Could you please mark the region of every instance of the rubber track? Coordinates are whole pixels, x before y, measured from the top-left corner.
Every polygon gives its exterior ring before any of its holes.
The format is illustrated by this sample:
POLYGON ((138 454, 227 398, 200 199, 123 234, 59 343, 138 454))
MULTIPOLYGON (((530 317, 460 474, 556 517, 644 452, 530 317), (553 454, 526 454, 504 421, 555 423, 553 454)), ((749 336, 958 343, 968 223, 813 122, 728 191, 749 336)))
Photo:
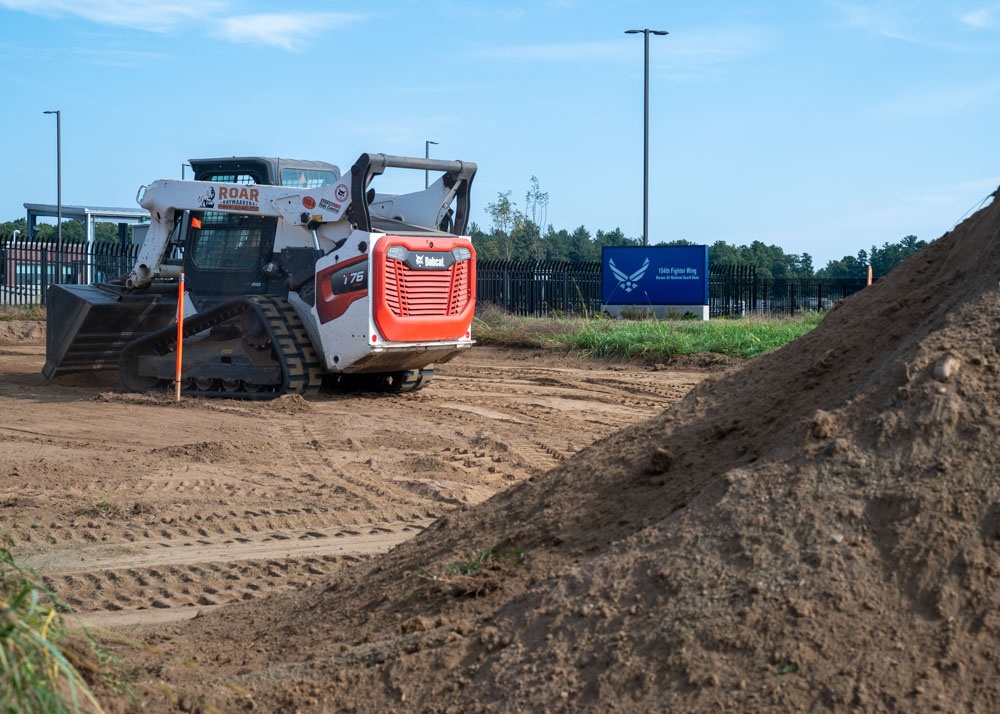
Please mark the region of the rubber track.
POLYGON ((247 300, 254 305, 258 314, 264 321, 281 364, 284 381, 281 393, 301 393, 318 389, 321 385, 323 368, 302 321, 289 302, 283 298, 264 296, 253 296, 247 300))
MULTIPOLYGON (((283 382, 279 390, 266 392, 233 392, 222 389, 208 390, 182 390, 185 395, 245 399, 272 399, 283 394, 296 393, 316 390, 322 385, 322 366, 302 321, 286 299, 272 296, 252 296, 224 304, 184 320, 184 339, 238 317, 253 310, 266 326, 283 375, 283 382)), ((142 353, 152 353, 162 356, 176 348, 176 323, 173 325, 129 343, 123 351, 121 361, 137 360, 142 353)), ((129 383, 123 369, 119 369, 124 386, 132 391, 148 391, 144 387, 129 383)))

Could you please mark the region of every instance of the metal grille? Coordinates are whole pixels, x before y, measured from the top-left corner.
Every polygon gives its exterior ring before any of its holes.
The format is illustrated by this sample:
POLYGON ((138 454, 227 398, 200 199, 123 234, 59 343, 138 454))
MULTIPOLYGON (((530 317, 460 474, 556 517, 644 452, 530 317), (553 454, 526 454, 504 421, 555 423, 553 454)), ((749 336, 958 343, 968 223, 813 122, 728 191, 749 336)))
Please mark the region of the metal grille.
POLYGON ((202 228, 192 229, 191 241, 193 245, 192 257, 195 265, 204 269, 224 269, 243 270, 250 269, 257 263, 262 232, 263 218, 255 216, 243 216, 215 211, 204 211, 200 217, 202 228))
POLYGON ((403 261, 387 258, 386 263, 386 304, 392 313, 398 317, 425 316, 445 316, 459 314, 470 301, 470 261, 459 261, 448 270, 417 270, 409 268, 403 261))

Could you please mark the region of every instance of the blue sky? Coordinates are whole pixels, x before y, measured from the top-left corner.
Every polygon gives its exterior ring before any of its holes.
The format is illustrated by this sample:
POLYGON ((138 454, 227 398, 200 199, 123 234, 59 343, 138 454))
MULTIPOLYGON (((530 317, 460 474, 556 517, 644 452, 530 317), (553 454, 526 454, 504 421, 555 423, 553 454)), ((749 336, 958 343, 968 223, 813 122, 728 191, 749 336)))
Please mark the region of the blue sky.
MULTIPOLYGON (((55 119, 43 110, 62 111, 62 183, 64 204, 133 207, 138 187, 157 178, 177 178, 188 158, 233 155, 267 155, 331 161, 346 170, 363 151, 422 156, 428 139, 432 157, 475 161, 480 168, 473 187, 473 219, 488 230, 487 206, 503 191, 523 210, 532 175, 549 198, 546 220, 557 228, 620 229, 633 238, 643 235, 643 38, 623 31, 651 27, 671 34, 650 39, 650 243, 673 240, 744 245, 756 240, 814 258, 814 266, 913 234, 931 241, 949 230, 1000 185, 1000 1, 907 1, 781 0, 668 3, 655 0, 396 0, 362 3, 236 0, 0 0, 0 92, 6 101, 0 122, 6 170, 0 173, 0 221, 22 217, 24 202, 56 203, 55 119)), ((389 178, 382 190, 422 189, 422 177, 389 178)))

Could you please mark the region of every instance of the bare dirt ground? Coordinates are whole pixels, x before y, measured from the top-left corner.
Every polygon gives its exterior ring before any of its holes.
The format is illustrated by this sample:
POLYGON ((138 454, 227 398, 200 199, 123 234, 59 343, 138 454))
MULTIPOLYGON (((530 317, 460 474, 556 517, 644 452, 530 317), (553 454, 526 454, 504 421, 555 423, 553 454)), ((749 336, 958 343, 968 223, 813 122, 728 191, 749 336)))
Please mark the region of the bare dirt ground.
POLYGON ((0 398, 5 461, 0 525, 14 533, 18 550, 94 623, 109 623, 137 692, 131 701, 99 689, 119 711, 416 712, 998 712, 1000 703, 1000 200, 989 204, 871 286, 842 302, 802 339, 729 370, 704 376, 484 350, 457 362, 426 392, 396 400, 375 397, 181 405, 71 384, 41 385, 38 347, 5 347, 0 398), (189 611, 198 617, 155 623, 145 614, 189 611))
POLYGON ((202 611, 314 585, 417 534, 446 512, 483 501, 513 484, 549 470, 595 440, 660 412, 705 376, 705 370, 670 370, 575 359, 536 351, 514 351, 481 347, 438 369, 431 387, 412 395, 356 395, 289 396, 270 402, 190 399, 123 393, 110 373, 62 377, 48 384, 39 374, 44 358, 44 325, 30 322, 0 322, 0 529, 13 538, 15 557, 31 568, 92 628, 158 624, 193 617, 202 611))

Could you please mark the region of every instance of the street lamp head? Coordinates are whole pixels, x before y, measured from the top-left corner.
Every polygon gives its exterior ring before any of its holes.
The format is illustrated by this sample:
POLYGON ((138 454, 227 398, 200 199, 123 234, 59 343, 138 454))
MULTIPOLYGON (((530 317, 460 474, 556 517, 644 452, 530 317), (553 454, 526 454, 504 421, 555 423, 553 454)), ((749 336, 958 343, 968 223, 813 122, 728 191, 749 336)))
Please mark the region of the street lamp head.
POLYGON ((60 114, 60 110, 46 110, 42 112, 45 114, 60 114))
POLYGON ((666 31, 655 30, 645 29, 641 30, 637 29, 630 30, 626 30, 625 33, 628 34, 644 34, 665 35, 670 34, 666 31))

